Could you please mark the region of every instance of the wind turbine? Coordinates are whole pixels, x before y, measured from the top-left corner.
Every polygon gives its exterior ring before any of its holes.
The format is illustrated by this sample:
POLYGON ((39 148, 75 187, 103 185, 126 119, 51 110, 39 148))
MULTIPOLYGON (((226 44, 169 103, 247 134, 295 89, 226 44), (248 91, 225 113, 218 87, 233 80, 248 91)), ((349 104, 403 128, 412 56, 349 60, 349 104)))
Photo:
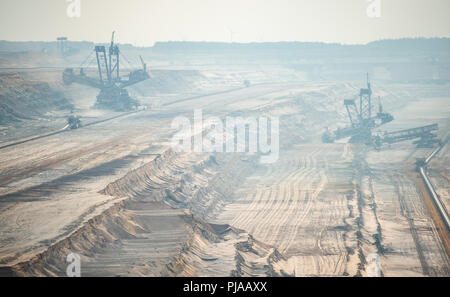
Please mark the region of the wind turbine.
POLYGON ((230 33, 230 42, 233 43, 233 35, 234 35, 237 33, 233 31, 228 27, 227 28, 230 33))

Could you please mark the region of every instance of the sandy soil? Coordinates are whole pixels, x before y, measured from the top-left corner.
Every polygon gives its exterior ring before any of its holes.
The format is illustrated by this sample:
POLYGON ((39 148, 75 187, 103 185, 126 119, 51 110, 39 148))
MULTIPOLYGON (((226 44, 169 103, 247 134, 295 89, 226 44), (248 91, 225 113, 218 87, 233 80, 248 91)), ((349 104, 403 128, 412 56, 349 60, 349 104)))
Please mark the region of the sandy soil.
MULTIPOLYGON (((161 94, 162 98, 172 98, 157 108, 111 121, 0 150, 0 272, 19 275, 65 275, 65 256, 71 252, 80 253, 82 261, 82 275, 214 276, 293 275, 297 276, 326 275, 365 275, 369 255, 375 253, 380 256, 382 274, 386 276, 449 276, 450 263, 410 172, 416 158, 428 152, 416 149, 410 142, 373 151, 363 146, 342 143, 322 144, 319 139, 324 127, 346 122, 342 100, 352 96, 361 85, 354 82, 345 83, 292 81, 265 83, 262 78, 260 82, 246 88, 237 88, 230 83, 230 91, 224 93, 223 78, 213 89, 211 81, 202 96, 161 94), (224 116, 278 116, 280 120, 280 159, 274 164, 261 164, 257 154, 217 153, 175 153, 170 148, 171 122, 176 115, 192 117, 194 108, 202 108, 205 115, 224 116)), ((414 109, 416 113, 404 113, 406 102, 424 99, 439 106, 448 99, 448 86, 441 86, 428 97, 428 86, 415 86, 416 92, 405 94, 403 86, 391 85, 380 89, 386 96, 386 107, 405 117, 397 125, 411 127, 431 120, 439 122, 442 131, 448 130, 448 109, 435 115, 434 109, 414 109)), ((445 161, 449 154, 444 149, 439 156, 445 161)), ((441 181, 440 191, 448 185, 448 179, 441 181)), ((145 96, 146 87, 135 90, 145 96)))

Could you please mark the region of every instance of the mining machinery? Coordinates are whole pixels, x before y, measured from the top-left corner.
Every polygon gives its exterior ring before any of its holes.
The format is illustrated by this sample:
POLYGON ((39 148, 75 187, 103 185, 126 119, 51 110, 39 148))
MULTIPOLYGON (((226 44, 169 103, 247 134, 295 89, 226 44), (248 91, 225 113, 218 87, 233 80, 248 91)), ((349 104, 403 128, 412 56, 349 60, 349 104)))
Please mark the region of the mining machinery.
POLYGON ((392 115, 383 111, 380 99, 378 101, 379 104, 378 111, 375 115, 372 102, 372 91, 368 73, 367 75, 367 88, 360 89, 359 99, 350 99, 344 100, 344 105, 346 109, 350 123, 350 125, 343 128, 340 128, 332 132, 328 130, 323 134, 322 138, 323 142, 330 143, 343 138, 350 137, 350 143, 364 143, 368 144, 372 143, 372 129, 376 128, 393 120, 394 119, 392 115))
POLYGON ((141 56, 142 69, 138 69, 133 71, 128 74, 128 78, 124 78, 120 76, 120 51, 118 45, 114 43, 114 33, 113 31, 110 45, 107 51, 104 45, 98 45, 94 47, 94 51, 97 64, 98 78, 89 77, 85 73, 84 68, 80 67, 79 73, 75 73, 74 68, 66 68, 63 73, 63 81, 65 84, 78 83, 100 89, 100 93, 98 94, 96 103, 94 107, 101 109, 112 109, 116 111, 127 111, 135 109, 139 106, 139 102, 129 96, 128 92, 125 88, 151 78, 146 70, 146 65, 141 56))
POLYGON ((426 126, 418 127, 390 132, 383 132, 382 134, 373 136, 373 142, 374 146, 378 148, 385 144, 391 144, 403 141, 411 140, 416 139, 413 143, 419 148, 432 148, 435 144, 439 144, 441 142, 433 132, 438 130, 438 124, 432 124, 426 126))
POLYGON ((413 143, 420 148, 429 148, 440 141, 433 132, 438 130, 438 125, 434 124, 397 131, 373 133, 372 130, 394 120, 392 115, 383 111, 380 99, 378 101, 379 105, 377 114, 373 115, 372 96, 371 84, 367 73, 367 88, 361 88, 359 96, 359 100, 355 99, 344 100, 344 104, 349 119, 350 125, 343 128, 339 128, 334 131, 327 130, 322 136, 323 143, 331 143, 339 139, 350 137, 349 143, 363 143, 367 145, 371 145, 378 149, 384 144, 391 144, 403 141, 412 140, 416 139, 413 143))
POLYGON ((67 118, 67 122, 68 128, 73 129, 77 129, 81 127, 82 126, 81 123, 80 117, 75 115, 71 115, 67 118))

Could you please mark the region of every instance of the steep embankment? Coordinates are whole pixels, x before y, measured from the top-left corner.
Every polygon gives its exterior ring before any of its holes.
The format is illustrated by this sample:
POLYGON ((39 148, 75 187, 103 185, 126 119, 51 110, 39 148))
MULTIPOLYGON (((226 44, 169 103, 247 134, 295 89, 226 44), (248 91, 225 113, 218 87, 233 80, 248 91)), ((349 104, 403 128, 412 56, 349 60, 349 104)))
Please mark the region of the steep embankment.
POLYGON ((100 192, 107 195, 127 198, 89 221, 74 233, 28 261, 16 265, 8 272, 17 275, 41 275, 64 276, 66 272, 66 256, 71 253, 78 253, 81 257, 81 275, 125 275, 170 276, 184 275, 188 276, 209 275, 284 275, 285 260, 277 250, 256 240, 245 232, 226 225, 209 224, 204 220, 212 216, 230 198, 233 191, 251 168, 252 158, 235 155, 226 155, 214 156, 177 154, 169 150, 154 160, 131 172, 106 187, 100 192))
POLYGON ((62 92, 53 89, 48 83, 34 80, 25 80, 17 73, 6 72, 8 73, 0 73, 0 126, 11 122, 34 118, 42 116, 45 112, 61 109, 69 109, 72 107, 68 100, 63 96, 62 92))

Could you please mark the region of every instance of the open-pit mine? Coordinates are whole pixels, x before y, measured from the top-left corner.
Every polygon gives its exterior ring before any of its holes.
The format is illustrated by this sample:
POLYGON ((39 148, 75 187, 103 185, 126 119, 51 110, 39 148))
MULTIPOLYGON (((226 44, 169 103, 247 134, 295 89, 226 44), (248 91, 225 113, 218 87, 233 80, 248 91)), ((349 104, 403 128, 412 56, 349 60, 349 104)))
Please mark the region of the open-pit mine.
MULTIPOLYGON (((450 43, 444 38, 443 52, 426 47, 419 54, 415 50, 424 40, 409 40, 411 54, 397 59, 390 43, 344 48, 300 44, 258 45, 183 43, 158 43, 150 48, 120 47, 112 35, 111 43, 97 44, 57 41, 74 50, 61 53, 54 43, 23 45, 0 42, 0 219, 0 276, 67 276, 69 260, 78 257, 82 276, 450 276, 450 243, 447 211, 450 207, 449 157, 450 95, 448 52, 450 43), (176 149, 173 137, 182 133, 174 121, 181 117, 189 122, 186 139, 210 135, 216 126, 206 124, 212 117, 225 125, 227 119, 277 119, 278 133, 270 133, 275 126, 273 120, 267 134, 271 150, 261 150, 261 135, 248 120, 244 125, 245 144, 240 149, 211 151, 176 149), (423 55, 438 56, 447 60, 438 66, 423 55), (204 121, 197 125, 194 117, 200 110, 204 121), (260 158, 272 154, 271 162, 262 162, 260 158), (136 64, 124 66, 122 56, 136 64), (258 135, 258 145, 252 146, 252 136, 258 135), (379 55, 372 59, 373 47, 379 55)), ((224 133, 240 132, 223 128, 224 133)))

